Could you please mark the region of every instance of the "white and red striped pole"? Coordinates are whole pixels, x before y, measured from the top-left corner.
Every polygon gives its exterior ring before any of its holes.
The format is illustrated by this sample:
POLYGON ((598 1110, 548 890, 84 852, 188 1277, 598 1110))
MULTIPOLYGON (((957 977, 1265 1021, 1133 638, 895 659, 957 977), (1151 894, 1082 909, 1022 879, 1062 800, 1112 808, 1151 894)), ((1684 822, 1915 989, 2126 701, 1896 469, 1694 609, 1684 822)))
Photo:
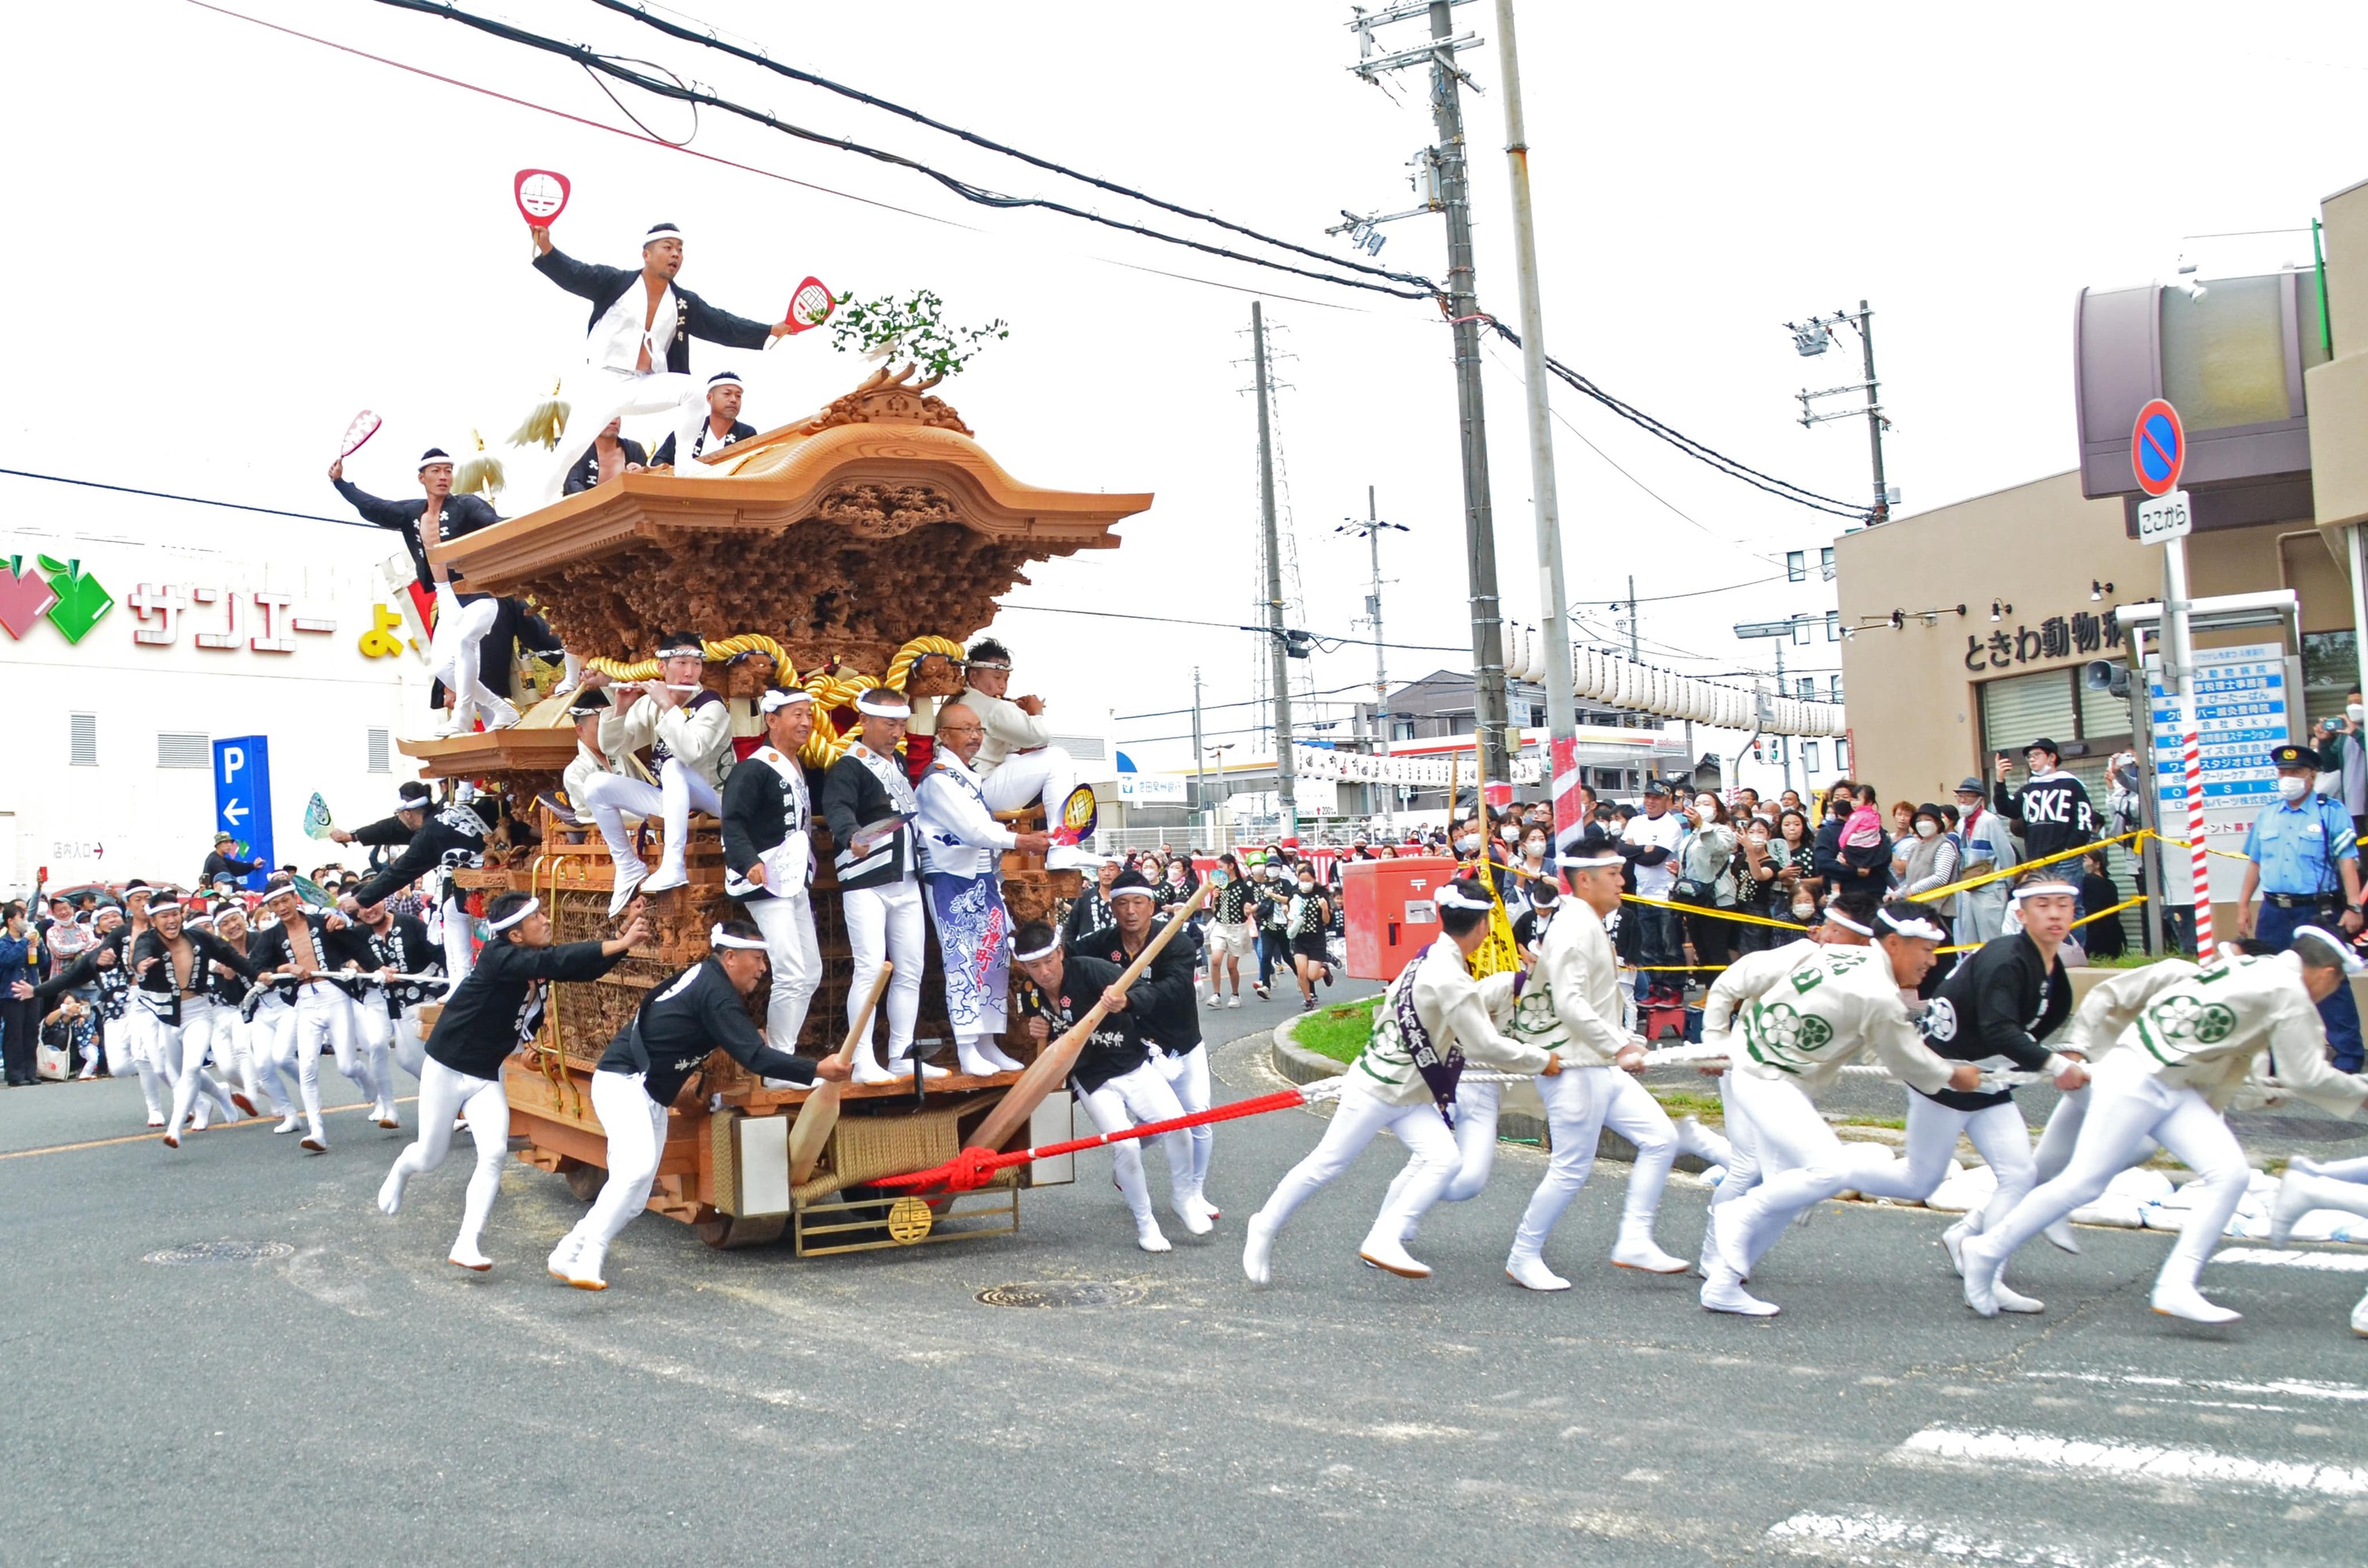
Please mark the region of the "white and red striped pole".
POLYGON ((2192 693, 2181 700, 2183 765, 2198 961, 2209 965, 2215 956, 2205 835, 2204 801, 2201 778, 2199 722, 2196 701, 2192 693))

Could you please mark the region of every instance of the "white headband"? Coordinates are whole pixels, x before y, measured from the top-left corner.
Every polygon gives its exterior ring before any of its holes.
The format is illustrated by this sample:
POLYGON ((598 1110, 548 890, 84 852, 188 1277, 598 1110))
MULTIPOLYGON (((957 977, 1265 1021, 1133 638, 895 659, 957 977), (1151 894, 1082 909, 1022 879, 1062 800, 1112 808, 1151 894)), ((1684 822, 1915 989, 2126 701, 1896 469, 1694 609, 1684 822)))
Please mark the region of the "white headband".
POLYGON ((1013 953, 1014 960, 1023 962, 1038 961, 1052 956, 1061 950, 1061 942, 1056 933, 1053 940, 1038 950, 1013 953))
POLYGON ((855 706, 859 713, 885 718, 909 719, 911 715, 910 706, 900 694, 887 691, 867 690, 858 698, 855 706), (891 705, 890 699, 894 699, 895 705, 891 705))
POLYGON ((2296 927, 2293 935, 2296 938, 2310 937, 2325 942, 2337 953, 2346 975, 2357 974, 2368 968, 2368 963, 2363 963, 2354 949, 2343 938, 2315 924, 2296 927))
POLYGON ((1877 918, 1894 933, 1909 937, 1938 942, 1946 940, 1946 933, 1934 923, 1920 916, 1903 923, 1896 918, 1886 910, 1878 910, 1877 918))
POLYGON ((703 646, 686 644, 677 644, 658 649, 653 656, 659 661, 678 657, 696 657, 705 660, 705 652, 703 646))
POLYGON ((1494 908, 1492 901, 1468 899, 1453 884, 1440 888, 1435 898, 1436 903, 1442 907, 1465 910, 1486 911, 1494 908))
POLYGON ((500 920, 488 922, 488 934, 497 934, 507 930, 518 925, 542 908, 538 898, 530 897, 528 903, 500 920))
POLYGON ((812 701, 812 694, 802 687, 775 688, 766 690, 759 700, 760 712, 768 715, 794 703, 812 701))
POLYGON ((1860 924, 1844 914, 1836 906, 1826 911, 1826 919, 1855 933, 1872 937, 1873 934, 1872 927, 1860 924))
POLYGON ((2079 890, 2066 881, 2046 881, 2018 887, 2010 893, 2009 903, 2018 903, 2027 897, 2048 896, 2066 896, 2078 897, 2079 890))
POLYGON ((711 948, 727 948, 762 951, 767 949, 767 944, 761 937, 754 938, 736 936, 728 932, 723 925, 719 924, 711 927, 709 937, 711 948))

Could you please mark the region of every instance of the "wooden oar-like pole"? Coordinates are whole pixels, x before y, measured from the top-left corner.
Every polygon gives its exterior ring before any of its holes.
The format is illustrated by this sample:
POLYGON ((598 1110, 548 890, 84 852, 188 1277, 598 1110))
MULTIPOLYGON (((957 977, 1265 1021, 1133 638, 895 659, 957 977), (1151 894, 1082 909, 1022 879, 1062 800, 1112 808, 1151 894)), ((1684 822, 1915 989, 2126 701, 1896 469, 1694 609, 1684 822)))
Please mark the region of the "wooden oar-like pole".
MULTIPOLYGON (((819 1079, 800 1107, 788 1136, 791 1185, 809 1180, 838 1118, 839 1105, 846 1084, 819 1079)), ((851 1063, 855 1052, 869 1038, 875 1010, 893 973, 893 963, 883 960, 857 1020, 849 1029, 836 1058, 842 1065, 851 1063)))

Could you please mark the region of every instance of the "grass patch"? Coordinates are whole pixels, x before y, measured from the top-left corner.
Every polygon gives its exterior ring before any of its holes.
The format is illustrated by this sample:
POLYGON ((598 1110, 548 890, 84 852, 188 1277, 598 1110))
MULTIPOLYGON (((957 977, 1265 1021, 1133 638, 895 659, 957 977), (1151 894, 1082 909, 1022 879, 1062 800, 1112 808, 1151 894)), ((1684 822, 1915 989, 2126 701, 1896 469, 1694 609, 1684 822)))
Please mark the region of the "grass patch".
POLYGON ((1303 1016, 1296 1023, 1292 1038, 1299 1046, 1343 1063, 1354 1061, 1371 1037, 1375 1008, 1381 999, 1377 996, 1342 1005, 1325 1006, 1303 1016))

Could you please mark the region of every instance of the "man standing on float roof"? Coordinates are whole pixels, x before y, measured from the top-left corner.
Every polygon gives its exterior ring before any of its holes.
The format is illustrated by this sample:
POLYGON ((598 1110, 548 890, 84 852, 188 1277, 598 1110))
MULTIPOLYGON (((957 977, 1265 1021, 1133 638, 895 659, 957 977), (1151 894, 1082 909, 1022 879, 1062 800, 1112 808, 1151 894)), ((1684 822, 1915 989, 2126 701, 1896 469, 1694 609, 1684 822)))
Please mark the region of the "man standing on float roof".
MULTIPOLYGON (((645 234, 639 270, 582 263, 554 249, 546 224, 531 228, 536 269, 568 291, 591 301, 586 369, 570 378, 569 411, 546 485, 544 504, 560 500, 565 478, 609 421, 624 415, 672 412, 679 416, 674 437, 677 451, 692 451, 710 413, 705 388, 689 375, 689 339, 694 336, 741 349, 761 349, 791 329, 786 322, 770 325, 730 314, 674 285, 684 260, 684 235, 674 223, 655 223, 645 234)), ((684 472, 705 472, 703 465, 686 464, 684 472)))
MULTIPOLYGON (((2323 758, 2310 747, 2284 744, 2271 750, 2281 800, 2262 810, 2248 832, 2244 852, 2248 862, 2237 914, 2238 936, 2257 939, 2272 951, 2289 950, 2297 929, 2313 924, 2355 938, 2362 928, 2360 858, 2351 819, 2342 803, 2315 792, 2315 780, 2323 758)), ((2357 1073, 2362 1068, 2363 1042, 2358 1005, 2348 984, 2338 987, 2318 1004, 2333 1064, 2340 1072, 2357 1073)))

